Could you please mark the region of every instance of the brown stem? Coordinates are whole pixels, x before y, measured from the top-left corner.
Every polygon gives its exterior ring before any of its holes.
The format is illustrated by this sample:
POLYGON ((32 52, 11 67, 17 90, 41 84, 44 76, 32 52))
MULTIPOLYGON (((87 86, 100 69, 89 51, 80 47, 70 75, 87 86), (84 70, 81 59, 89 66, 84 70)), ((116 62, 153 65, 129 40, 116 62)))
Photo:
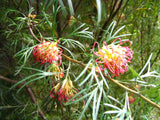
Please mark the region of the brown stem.
POLYGON ((151 61, 151 66, 152 66, 159 56, 160 52, 160 48, 159 50, 156 55, 156 56, 153 61, 152 63, 151 61))
POLYGON ((104 74, 105 77, 119 86, 124 89, 128 91, 137 95, 149 103, 156 107, 160 109, 160 106, 149 99, 144 96, 138 92, 127 87, 118 82, 118 81, 111 78, 105 75, 104 74))
POLYGON ((37 0, 37 15, 41 14, 40 13, 40 0, 37 0))
POLYGON ((29 5, 32 6, 32 0, 29 0, 29 5))
POLYGON ((20 0, 19 4, 17 8, 18 9, 19 9, 21 5, 23 0, 20 0))
POLYGON ((57 30, 58 38, 62 37, 61 36, 62 31, 61 33, 61 27, 60 16, 59 18, 60 14, 58 13, 57 12, 56 20, 57 26, 57 30))
MULTIPOLYGON (((37 109, 38 107, 38 112, 42 119, 45 120, 46 120, 46 119, 43 113, 39 107, 39 106, 35 97, 31 89, 27 84, 25 87, 32 100, 35 105, 36 103, 37 109)), ((11 83, 16 84, 17 82, 18 81, 12 80, 10 79, 0 75, 0 79, 11 83)), ((22 83, 20 84, 23 85, 26 83, 24 82, 22 83)))
MULTIPOLYGON (((160 106, 149 99, 144 96, 138 92, 129 88, 118 82, 118 80, 113 79, 105 75, 104 74, 105 77, 117 85, 126 90, 139 96, 140 97, 144 100, 156 107, 160 109, 160 106)), ((73 62, 83 66, 84 67, 86 66, 82 63, 78 61, 67 56, 66 55, 62 54, 63 56, 73 62)), ((87 69, 92 70, 90 68, 87 69)))
POLYGON ((143 69, 144 64, 143 66, 143 21, 142 21, 140 34, 141 36, 141 62, 142 62, 141 66, 143 69))
POLYGON ((82 66, 85 67, 85 66, 86 65, 81 62, 71 58, 62 53, 62 57, 63 56, 69 60, 82 66))
POLYGON ((4 80, 11 83, 16 84, 18 82, 13 80, 12 80, 3 76, 0 75, 0 79, 4 80))
POLYGON ((118 4, 118 0, 115 0, 115 1, 110 13, 110 17, 111 17, 115 9, 117 4, 118 4))
POLYGON ((123 8, 119 18, 118 17, 117 23, 117 27, 119 23, 119 22, 124 10, 126 7, 129 1, 130 0, 127 0, 123 8))
POLYGON ((97 42, 98 41, 100 41, 104 32, 104 28, 105 30, 111 21, 112 19, 113 21, 113 19, 116 15, 116 13, 117 15, 122 5, 123 1, 124 0, 121 0, 119 4, 117 9, 116 9, 114 13, 114 10, 117 3, 116 0, 110 14, 109 18, 107 19, 102 28, 102 29, 99 34, 97 42))
POLYGON ((30 32, 35 39, 40 42, 41 42, 35 35, 33 32, 32 28, 29 26, 29 28, 30 32))
POLYGON ((37 41, 41 42, 35 35, 32 29, 30 23, 31 25, 30 19, 29 17, 29 21, 28 26, 31 34, 37 41))
POLYGON ((75 2, 78 4, 75 5, 74 12, 76 13, 78 12, 76 12, 78 8, 81 4, 82 0, 77 1, 79 2, 75 2))
POLYGON ((13 3, 16 8, 17 6, 17 2, 16 4, 15 0, 12 0, 13 3))

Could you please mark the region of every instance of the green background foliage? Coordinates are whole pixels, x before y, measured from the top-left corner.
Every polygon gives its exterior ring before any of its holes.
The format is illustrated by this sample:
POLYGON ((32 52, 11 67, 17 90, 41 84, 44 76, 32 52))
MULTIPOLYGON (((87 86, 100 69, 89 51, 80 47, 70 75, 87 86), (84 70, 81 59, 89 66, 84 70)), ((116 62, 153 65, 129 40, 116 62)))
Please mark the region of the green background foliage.
POLYGON ((128 71, 119 77, 114 78, 127 87, 137 91, 157 104, 160 104, 160 74, 158 73, 160 70, 160 46, 159 48, 160 40, 160 14, 160 0, 1 0, 0 3, 0 27, 1 25, 0 32, 0 119, 18 120, 43 119, 38 113, 42 110, 47 120, 75 120, 79 119, 88 120, 93 119, 110 120, 115 119, 156 120, 160 119, 160 114, 159 109, 155 107, 139 97, 140 96, 134 94, 135 102, 129 105, 128 104, 128 97, 132 95, 132 93, 128 92, 108 79, 100 72, 97 79, 95 69, 97 66, 92 50, 93 42, 99 42, 101 47, 104 40, 108 44, 112 43, 115 38, 120 38, 124 41, 129 39, 132 43, 131 48, 134 52, 133 58, 128 71), (85 68, 79 64, 73 62, 63 57, 61 66, 64 71, 65 77, 56 82, 54 77, 54 73, 47 71, 50 66, 45 64, 41 65, 33 61, 32 51, 34 46, 38 45, 39 43, 36 39, 41 39, 41 37, 48 41, 52 41, 59 40, 59 47, 63 48, 63 53, 71 58, 79 61, 85 65, 85 68), (51 99, 49 93, 53 86, 65 79, 67 70, 74 85, 79 91, 73 98, 66 103, 60 102, 56 99, 51 99), (33 101, 27 91, 27 87, 24 86, 28 85, 32 90, 37 102, 37 106, 33 101), (13 85, 12 83, 3 80, 4 77, 17 81, 18 83, 13 85), (36 18, 29 18, 28 14, 36 15, 36 18), (141 86, 139 90, 136 89, 136 85, 141 86), (24 85, 17 85, 24 82, 27 83, 24 85), (31 34, 31 29, 34 34, 36 38, 31 34), (82 95, 81 98, 77 96, 82 95), (118 114, 111 114, 114 112, 118 114))

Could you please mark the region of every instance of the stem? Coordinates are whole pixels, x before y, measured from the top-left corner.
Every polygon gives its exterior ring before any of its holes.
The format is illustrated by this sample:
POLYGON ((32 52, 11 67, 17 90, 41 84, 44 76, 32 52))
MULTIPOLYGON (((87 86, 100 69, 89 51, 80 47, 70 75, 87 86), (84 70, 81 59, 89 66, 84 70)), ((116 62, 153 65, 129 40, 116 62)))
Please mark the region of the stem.
POLYGON ((41 42, 35 35, 30 25, 31 24, 30 19, 29 17, 29 21, 28 26, 31 34, 37 41, 41 42))
MULTIPOLYGON (((38 107, 38 112, 42 119, 45 120, 46 120, 46 119, 43 113, 39 107, 39 106, 35 97, 31 89, 27 84, 25 87, 32 100, 35 105, 36 103, 37 109, 38 107)), ((17 82, 18 81, 12 80, 1 75, 0 74, 0 79, 11 83, 16 84, 17 82)), ((20 84, 23 85, 26 83, 24 82, 22 83, 20 84)))
POLYGON ((101 31, 100 32, 98 36, 98 40, 96 41, 100 41, 102 38, 103 32, 104 34, 104 29, 108 28, 107 27, 113 19, 118 13, 121 7, 122 7, 123 1, 124 0, 120 0, 118 7, 117 9, 116 6, 118 3, 118 1, 115 1, 114 5, 110 13, 110 16, 109 17, 105 22, 103 26, 101 31), (116 10, 115 11, 115 9, 116 9, 116 10))
POLYGON ((160 109, 160 106, 149 99, 144 96, 138 92, 127 87, 118 82, 118 81, 111 78, 105 75, 105 77, 119 86, 124 89, 139 96, 140 97, 151 104, 160 109))
POLYGON ((160 48, 158 52, 157 52, 156 56, 153 61, 152 63, 151 61, 151 67, 154 63, 155 61, 156 63, 157 57, 158 59, 160 52, 160 48))
POLYGON ((37 15, 41 14, 40 13, 40 0, 37 0, 37 15))
POLYGON ((29 5, 32 6, 32 0, 29 0, 29 5))
POLYGON ((29 25, 29 28, 30 32, 35 39, 40 42, 41 42, 34 34, 31 27, 29 25))
POLYGON ((19 4, 17 8, 18 9, 19 9, 21 5, 23 0, 20 0, 19 4))
POLYGON ((62 57, 63 56, 69 60, 82 66, 85 67, 85 66, 86 65, 81 62, 71 58, 62 53, 62 57))
POLYGON ((129 1, 130 0, 127 0, 121 12, 120 16, 117 21, 117 26, 118 26, 120 19, 121 15, 122 17, 123 12, 127 5, 129 1))
MULTIPOLYGON (((129 88, 122 84, 118 82, 118 80, 113 79, 109 77, 106 75, 104 75, 105 77, 117 85, 126 90, 137 95, 147 102, 151 104, 159 109, 160 109, 160 106, 149 99, 144 96, 138 92, 129 88)), ((69 60, 82 66, 85 67, 85 64, 82 63, 78 61, 67 56, 63 54, 61 55, 63 56, 69 60)), ((87 69, 92 70, 90 68, 87 69)))
MULTIPOLYGON (((143 21, 142 21, 140 34, 141 36, 141 45, 140 43, 141 47, 141 59, 142 65, 141 63, 142 69, 144 65, 143 64, 143 21)), ((143 17, 143 16, 142 15, 142 17, 143 17)))

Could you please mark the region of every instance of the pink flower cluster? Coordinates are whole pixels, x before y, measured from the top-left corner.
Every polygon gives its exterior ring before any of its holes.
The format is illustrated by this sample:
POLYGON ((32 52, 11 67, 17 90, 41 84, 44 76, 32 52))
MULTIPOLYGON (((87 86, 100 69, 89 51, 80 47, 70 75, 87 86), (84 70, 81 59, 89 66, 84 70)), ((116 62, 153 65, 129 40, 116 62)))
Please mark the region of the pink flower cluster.
POLYGON ((106 44, 104 40, 103 43, 103 45, 101 49, 100 50, 99 43, 97 42, 95 42, 93 46, 93 51, 94 55, 98 56, 98 59, 97 57, 96 61, 99 65, 99 66, 102 71, 106 69, 108 69, 110 74, 111 74, 112 77, 116 76, 120 76, 118 75, 122 74, 128 70, 128 64, 131 60, 133 56, 133 51, 130 49, 129 48, 131 44, 129 40, 127 41, 122 42, 120 38, 115 39, 110 45, 108 45, 106 44), (98 46, 98 50, 96 53, 94 50, 96 43, 98 46), (120 46, 125 43, 128 42, 130 43, 129 46, 120 46), (119 44, 117 45, 115 45, 115 41, 116 41, 119 40, 119 44))
POLYGON ((56 64, 60 65, 62 60, 61 53, 62 53, 62 49, 57 46, 59 41, 54 42, 44 41, 42 43, 38 45, 33 48, 33 57, 35 61, 41 62, 41 64, 46 63, 48 63, 53 64, 51 63, 56 62, 56 64))
POLYGON ((56 80, 64 77, 63 69, 61 67, 60 68, 58 64, 54 63, 53 63, 50 70, 48 70, 52 72, 53 73, 57 73, 54 75, 56 80))
POLYGON ((61 87, 60 83, 58 83, 55 87, 54 86, 50 92, 50 96, 53 100, 57 95, 58 93, 58 101, 60 102, 61 101, 66 102, 74 96, 74 93, 75 95, 78 91, 79 90, 75 89, 72 83, 72 81, 66 78, 63 82, 61 87))
MULTIPOLYGON (((60 41, 53 42, 55 41, 51 42, 47 41, 43 41, 43 42, 40 42, 42 43, 38 45, 33 48, 33 55, 34 61, 37 61, 41 63, 41 65, 44 63, 48 63, 52 64, 48 71, 50 71, 57 74, 54 75, 56 79, 62 78, 64 76, 63 69, 59 67, 61 65, 62 59, 62 55, 61 57, 62 51, 62 49, 58 47, 58 42, 60 41)), ((42 39, 40 40, 42 41, 42 39)))

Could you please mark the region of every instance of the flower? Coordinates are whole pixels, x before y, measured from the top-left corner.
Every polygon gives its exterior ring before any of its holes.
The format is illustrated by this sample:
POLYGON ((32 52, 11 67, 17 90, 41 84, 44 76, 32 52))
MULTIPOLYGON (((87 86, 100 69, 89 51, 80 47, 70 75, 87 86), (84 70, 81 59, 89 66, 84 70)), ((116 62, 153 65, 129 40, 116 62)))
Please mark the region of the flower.
POLYGON ((54 99, 58 94, 58 101, 60 102, 61 101, 66 102, 74 96, 74 94, 76 94, 78 90, 76 88, 75 89, 71 80, 66 78, 63 82, 61 87, 60 88, 60 83, 58 83, 55 87, 54 86, 50 92, 51 99, 52 97, 54 99), (52 95, 55 94, 54 96, 52 95))
MULTIPOLYGON (((57 65, 59 64, 53 63, 51 69, 52 73, 56 73, 54 76, 59 79, 59 78, 63 78, 64 76, 63 69, 62 68, 57 65)), ((49 71, 50 71, 50 70, 49 69, 49 71)))
POLYGON ((59 41, 54 42, 44 41, 42 43, 38 45, 33 48, 33 57, 35 61, 41 62, 41 64, 45 63, 49 63, 51 64, 56 61, 59 66, 61 64, 62 56, 61 58, 62 49, 57 46, 59 41))
POLYGON ((135 99, 133 95, 130 95, 129 98, 129 102, 130 104, 135 102, 135 99))
POLYGON ((129 46, 121 46, 123 43, 130 42, 129 40, 124 42, 123 41, 122 43, 120 38, 118 38, 117 39, 116 39, 109 45, 106 44, 104 40, 103 43, 103 45, 101 49, 99 47, 99 43, 95 42, 93 46, 93 51, 94 55, 98 56, 98 59, 97 57, 96 61, 99 65, 102 71, 106 69, 108 69, 110 74, 111 74, 112 77, 117 76, 119 76, 121 72, 121 74, 122 74, 128 70, 128 64, 131 60, 133 56, 133 51, 130 49, 129 48, 131 44, 131 42, 129 46), (97 43, 98 47, 98 52, 94 52, 94 48, 97 43), (119 39, 120 41, 118 45, 115 45, 115 41, 118 39, 119 39))
POLYGON ((68 25, 70 26, 74 24, 76 22, 76 18, 74 16, 70 16, 69 18, 70 19, 66 21, 68 21, 68 25))
POLYGON ((50 96, 53 100, 55 98, 60 87, 60 83, 59 82, 56 86, 51 89, 50 94, 50 96), (54 96, 52 95, 55 94, 54 96))
POLYGON ((135 90, 138 90, 142 87, 140 85, 136 84, 135 88, 137 89, 135 90))
POLYGON ((31 18, 35 19, 37 15, 35 14, 31 15, 33 14, 28 14, 28 17, 31 18))
POLYGON ((65 79, 63 82, 61 87, 58 93, 59 97, 58 95, 58 101, 61 101, 66 102, 74 96, 74 94, 78 93, 77 92, 73 85, 71 80, 65 79))

